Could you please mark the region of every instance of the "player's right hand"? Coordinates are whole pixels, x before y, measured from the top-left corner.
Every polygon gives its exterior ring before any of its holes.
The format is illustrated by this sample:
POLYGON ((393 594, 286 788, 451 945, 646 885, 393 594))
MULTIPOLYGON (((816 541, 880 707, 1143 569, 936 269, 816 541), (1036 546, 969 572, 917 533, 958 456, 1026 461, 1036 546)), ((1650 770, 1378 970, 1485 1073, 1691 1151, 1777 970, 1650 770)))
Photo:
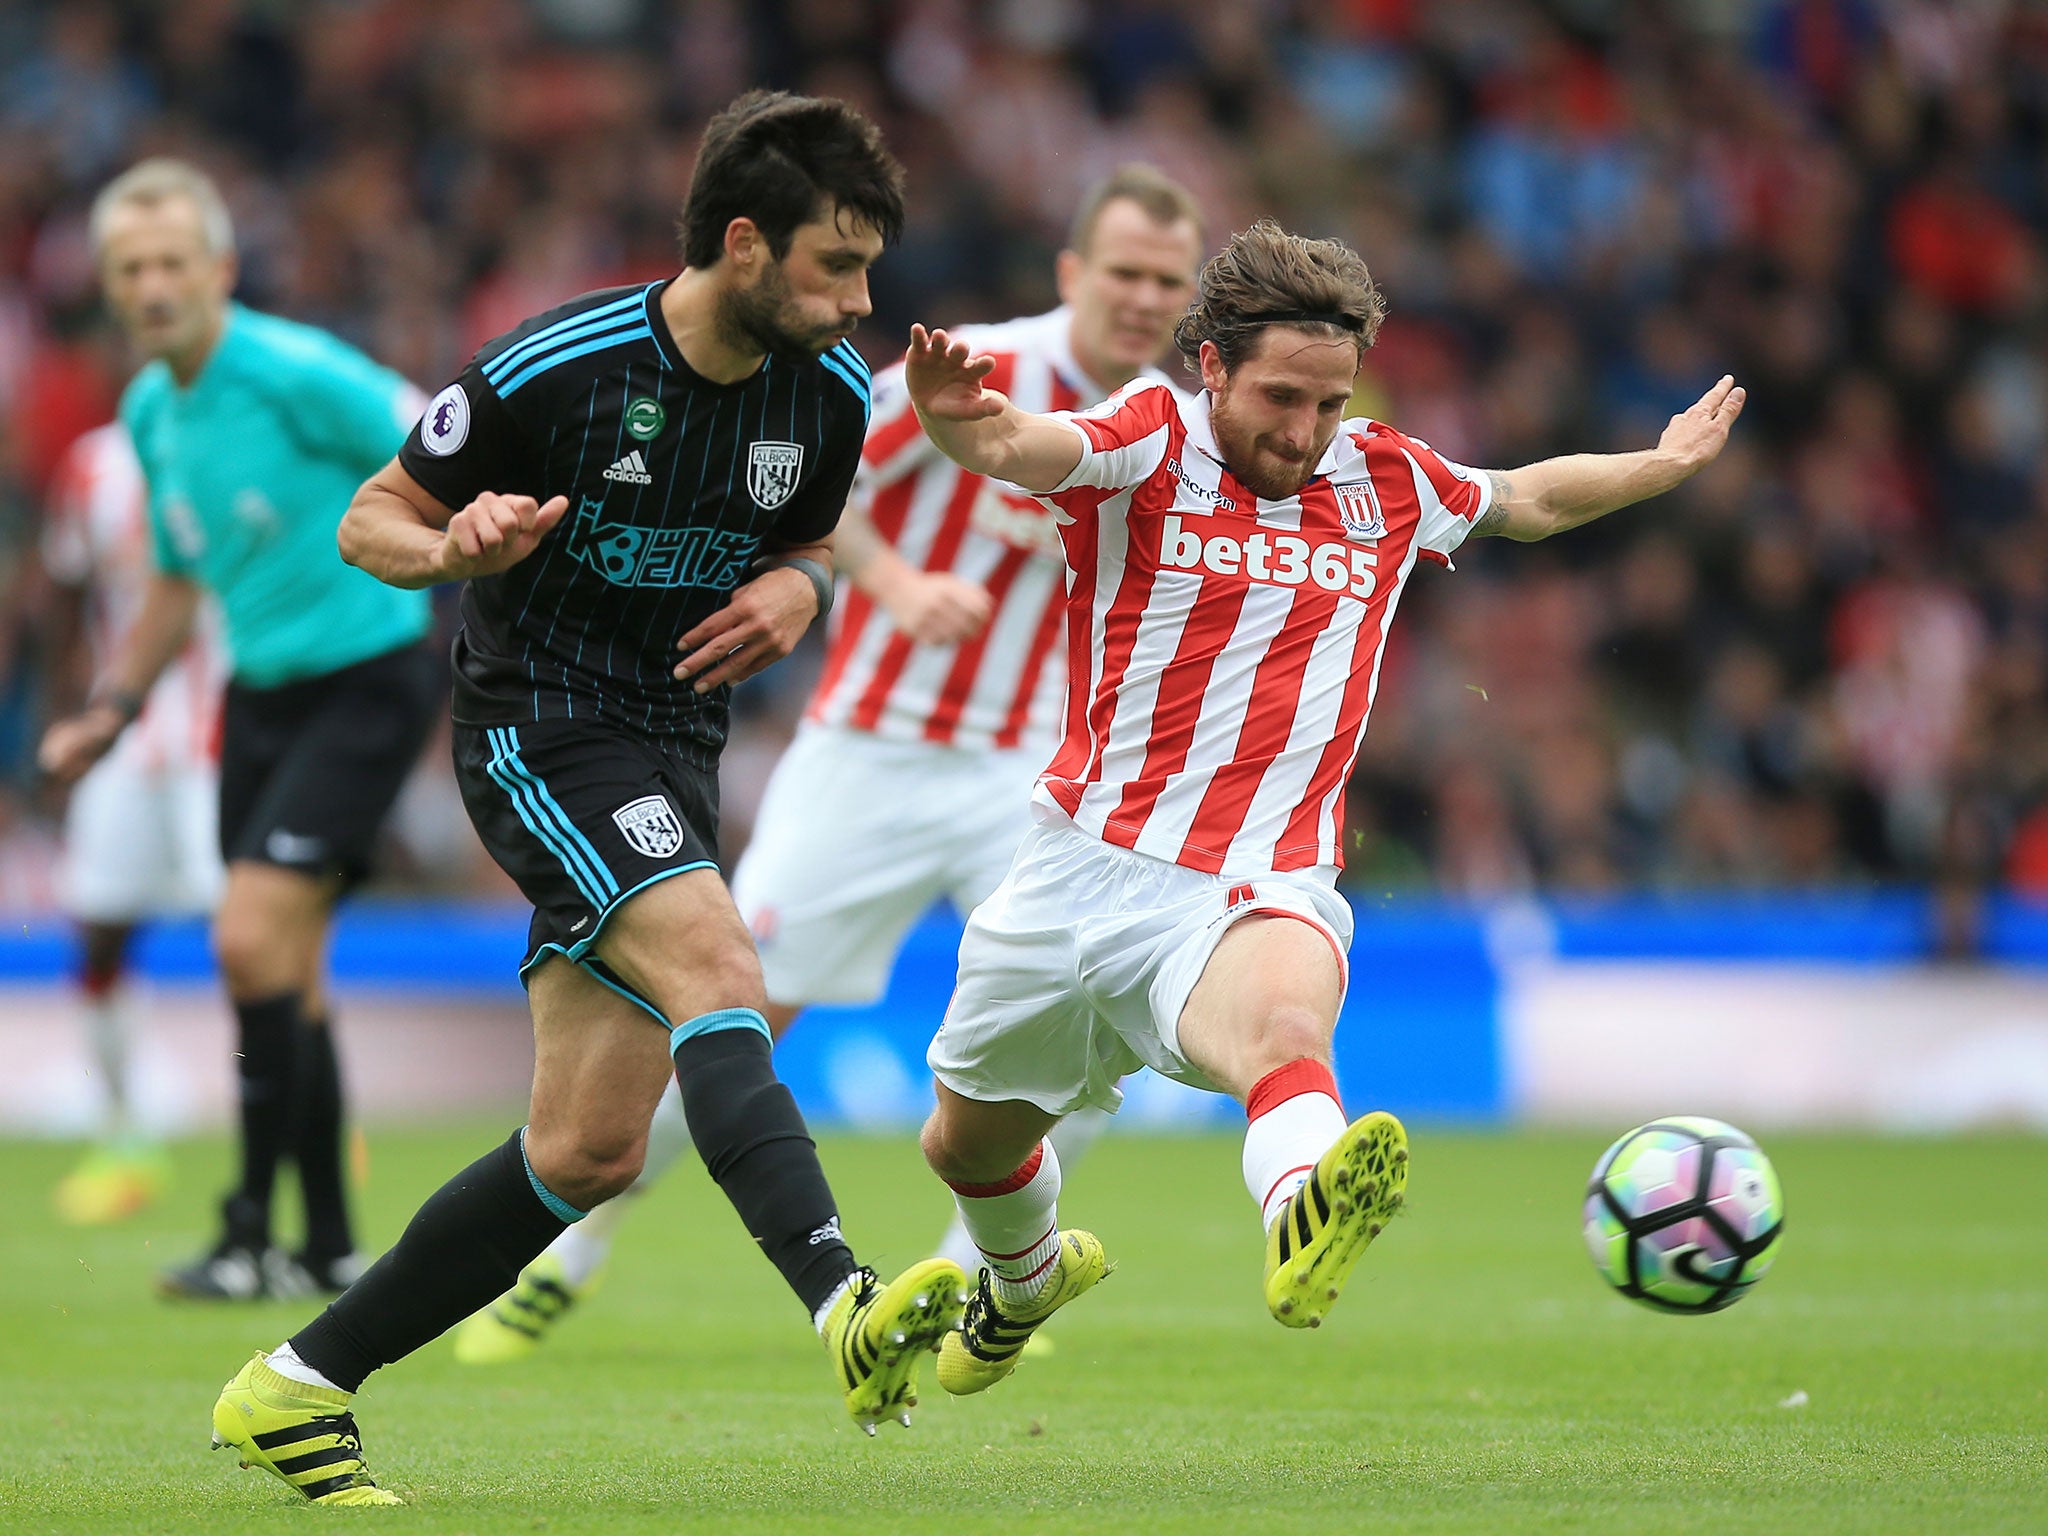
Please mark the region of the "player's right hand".
POLYGON ((916 572, 888 597, 885 607, 895 627, 918 645, 955 646, 964 643, 982 630, 993 613, 994 601, 982 585, 946 572, 916 572))
POLYGON ((541 505, 532 497, 484 492, 453 516, 444 532, 440 558, 442 579, 450 581, 500 573, 530 555, 567 512, 567 497, 558 495, 541 505))
POLYGON ((79 713, 56 722, 48 729, 39 746, 37 760, 40 771, 56 784, 69 784, 81 777, 110 750, 127 724, 127 719, 120 711, 108 705, 89 705, 79 713))
POLYGON ((952 338, 942 329, 928 331, 921 325, 913 325, 904 365, 905 387, 918 414, 926 420, 972 422, 1000 415, 1010 402, 1001 392, 985 388, 982 382, 995 366, 995 359, 989 355, 974 356, 966 342, 952 338))

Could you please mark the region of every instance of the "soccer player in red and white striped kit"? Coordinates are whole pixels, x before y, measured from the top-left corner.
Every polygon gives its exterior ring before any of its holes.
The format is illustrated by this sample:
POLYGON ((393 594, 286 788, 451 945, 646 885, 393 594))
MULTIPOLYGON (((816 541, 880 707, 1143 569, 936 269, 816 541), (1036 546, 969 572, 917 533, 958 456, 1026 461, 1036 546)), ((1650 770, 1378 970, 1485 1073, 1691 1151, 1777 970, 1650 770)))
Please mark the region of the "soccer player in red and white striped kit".
MULTIPOLYGON (((835 562, 851 588, 835 607, 822 676, 797 737, 775 768, 731 889, 760 951, 771 1032, 779 1039, 805 1006, 877 1001, 910 925, 940 897, 966 913, 997 887, 1029 825, 1032 788, 1059 740, 1066 683, 1065 568, 1053 512, 1034 498, 965 471, 937 451, 912 410, 899 365, 876 374, 872 415, 852 496, 836 532, 835 562)), ((1188 191, 1148 165, 1121 166, 1085 193, 1055 273, 1062 304, 1048 313, 960 331, 993 360, 1000 387, 1027 408, 1056 412, 1091 405, 1134 379, 1169 388, 1154 367, 1192 295, 1203 248, 1200 210, 1188 191)), ((466 1321, 454 1336, 459 1360, 488 1364, 527 1355, 592 1283, 636 1197, 690 1145, 673 1087, 654 1116, 644 1169, 632 1190, 567 1229, 504 1297, 466 1321)), ((1097 1110, 1062 1125, 1057 1142, 1072 1162, 1108 1118, 1097 1110)), ((972 1275, 983 1261, 957 1220, 938 1249, 972 1275)))
POLYGON ((969 919, 954 999, 929 1055, 939 1100, 922 1138, 928 1162, 949 1185, 987 1267, 960 1334, 943 1341, 938 1378, 954 1394, 979 1391, 1008 1375, 1032 1330, 1107 1272, 1094 1235, 1058 1227, 1059 1157, 1044 1137, 1069 1112, 1117 1103, 1119 1077, 1142 1066, 1240 1100, 1249 1114, 1242 1171, 1267 1228, 1266 1304, 1281 1324, 1316 1327, 1403 1196, 1409 1147, 1399 1121, 1380 1111, 1348 1123, 1331 1069, 1331 1036, 1346 989, 1351 911, 1336 891, 1344 785, 1361 744, 1398 598, 1419 561, 1444 565, 1469 535, 1538 540, 1673 488, 1720 453, 1745 394, 1725 377, 1644 452, 1559 457, 1506 473, 1465 469, 1384 423, 1344 415, 1385 306, 1362 258, 1338 241, 1303 239, 1261 220, 1207 264, 1175 338, 1205 387, 1192 403, 1142 380, 1089 411, 1032 413, 994 387, 994 363, 963 339, 915 327, 904 371, 911 400, 932 441, 967 470, 1034 491, 1056 510, 1068 564, 1068 702, 1064 741, 1033 795, 1037 819, 1002 885, 969 919))

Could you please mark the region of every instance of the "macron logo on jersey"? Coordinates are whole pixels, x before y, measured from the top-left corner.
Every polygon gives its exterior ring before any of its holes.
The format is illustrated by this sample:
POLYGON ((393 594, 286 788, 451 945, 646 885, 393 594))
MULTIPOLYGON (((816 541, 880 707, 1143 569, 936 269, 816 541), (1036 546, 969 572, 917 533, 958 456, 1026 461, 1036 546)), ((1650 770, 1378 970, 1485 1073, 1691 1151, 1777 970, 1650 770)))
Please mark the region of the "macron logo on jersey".
POLYGON ((653 478, 648 471, 640 450, 635 449, 603 471, 603 477, 612 481, 645 486, 653 484, 653 478))

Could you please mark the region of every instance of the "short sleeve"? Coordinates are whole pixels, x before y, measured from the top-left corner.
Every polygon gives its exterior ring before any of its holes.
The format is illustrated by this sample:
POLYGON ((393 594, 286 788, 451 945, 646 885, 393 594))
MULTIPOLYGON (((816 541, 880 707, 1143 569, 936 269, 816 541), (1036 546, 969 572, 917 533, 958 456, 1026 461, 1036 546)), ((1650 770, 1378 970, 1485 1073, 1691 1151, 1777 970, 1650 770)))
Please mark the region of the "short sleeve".
POLYGON ((190 579, 196 565, 201 540, 189 504, 164 494, 162 466, 152 462, 156 402, 162 398, 153 377, 159 365, 152 365, 132 379, 122 398, 119 415, 137 454, 145 484, 148 539, 151 564, 167 576, 190 579))
POLYGON ((1415 541, 1418 549, 1446 563, 1491 504, 1491 481, 1484 472, 1453 462, 1421 440, 1375 422, 1363 441, 1369 467, 1374 478, 1384 483, 1384 476, 1401 476, 1412 482, 1420 509, 1415 541))
POLYGON ((868 421, 865 405, 848 396, 842 409, 835 412, 821 447, 820 460, 816 470, 781 511, 774 524, 774 539, 785 547, 815 543, 829 536, 839 523, 863 460, 863 440, 868 421))
POLYGON ((430 399, 396 453, 401 465, 421 486, 450 509, 460 510, 484 492, 537 495, 540 490, 532 450, 518 422, 485 377, 479 360, 473 359, 461 376, 430 399))
POLYGON ((1127 386, 1093 408, 1081 411, 1050 413, 1050 419, 1064 423, 1081 437, 1082 455, 1073 470, 1049 495, 1082 488, 1117 491, 1140 483, 1157 470, 1166 453, 1172 424, 1178 417, 1178 404, 1170 387, 1160 382, 1142 382, 1127 386))
POLYGON ((391 459, 419 416, 424 397, 419 389, 408 380, 352 348, 338 343, 311 355, 299 369, 286 396, 295 414, 299 436, 314 452, 347 465, 366 478, 391 459))

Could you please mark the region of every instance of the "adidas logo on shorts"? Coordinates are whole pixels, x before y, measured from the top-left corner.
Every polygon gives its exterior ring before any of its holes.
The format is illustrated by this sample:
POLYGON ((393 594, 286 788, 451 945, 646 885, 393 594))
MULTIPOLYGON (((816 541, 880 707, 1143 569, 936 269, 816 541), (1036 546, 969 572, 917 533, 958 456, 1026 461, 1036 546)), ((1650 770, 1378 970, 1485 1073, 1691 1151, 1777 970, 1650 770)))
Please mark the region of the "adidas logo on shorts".
POLYGON ((608 480, 639 485, 651 485, 654 479, 649 473, 639 450, 635 449, 627 455, 615 462, 604 471, 603 477, 608 480))

